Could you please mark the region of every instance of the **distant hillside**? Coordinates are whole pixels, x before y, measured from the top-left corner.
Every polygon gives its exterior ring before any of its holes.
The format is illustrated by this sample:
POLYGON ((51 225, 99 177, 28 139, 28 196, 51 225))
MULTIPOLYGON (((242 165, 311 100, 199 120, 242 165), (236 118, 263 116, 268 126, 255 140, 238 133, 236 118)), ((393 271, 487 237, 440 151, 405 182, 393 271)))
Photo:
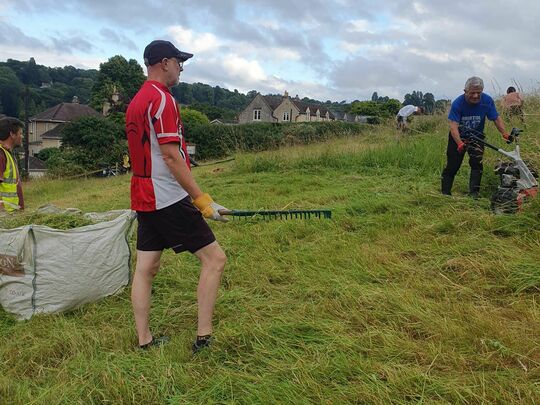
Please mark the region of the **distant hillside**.
MULTIPOLYGON (((52 68, 37 64, 33 57, 28 61, 21 61, 9 59, 5 62, 0 62, 0 113, 24 119, 24 110, 25 88, 29 87, 29 99, 28 112, 30 116, 62 102, 71 102, 74 96, 78 97, 80 103, 88 104, 90 100, 96 84, 99 72, 94 69, 81 69, 70 66, 52 68)), ((257 94, 257 90, 252 90, 246 94, 240 93, 236 88, 232 91, 218 86, 213 87, 207 84, 199 83, 181 83, 171 91, 181 104, 188 105, 204 113, 211 119, 219 118, 226 119, 233 119, 257 94)), ((321 104, 335 111, 343 111, 351 105, 344 102, 321 101, 302 97, 302 101, 315 104, 321 104)))

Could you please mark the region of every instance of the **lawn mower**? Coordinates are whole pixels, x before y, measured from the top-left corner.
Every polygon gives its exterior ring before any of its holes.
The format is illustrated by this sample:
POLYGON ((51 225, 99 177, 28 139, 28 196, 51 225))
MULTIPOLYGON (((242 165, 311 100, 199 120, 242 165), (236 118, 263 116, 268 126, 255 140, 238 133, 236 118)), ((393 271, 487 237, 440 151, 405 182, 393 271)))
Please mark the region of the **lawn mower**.
POLYGON ((497 214, 508 213, 515 213, 520 210, 524 201, 528 198, 532 198, 536 196, 538 191, 537 172, 523 161, 520 155, 519 134, 523 131, 517 128, 513 128, 507 143, 515 142, 515 149, 512 151, 507 151, 487 143, 485 140, 473 135, 469 137, 479 143, 496 151, 510 159, 512 162, 499 162, 495 167, 495 172, 500 178, 500 184, 498 188, 491 198, 491 208, 493 212, 497 214))

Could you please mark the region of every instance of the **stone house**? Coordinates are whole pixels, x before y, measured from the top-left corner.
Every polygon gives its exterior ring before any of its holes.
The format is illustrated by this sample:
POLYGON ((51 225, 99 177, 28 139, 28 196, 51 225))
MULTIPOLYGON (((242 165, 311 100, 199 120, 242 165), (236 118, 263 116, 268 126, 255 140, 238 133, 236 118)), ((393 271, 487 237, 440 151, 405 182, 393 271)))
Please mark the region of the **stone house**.
POLYGON ((79 104, 75 96, 72 103, 67 103, 63 102, 40 113, 30 118, 29 125, 29 150, 30 156, 35 156, 40 150, 50 147, 60 147, 61 143, 61 128, 67 123, 78 118, 88 116, 103 116, 88 105, 79 104))
POLYGON ((263 96, 259 93, 239 115, 239 123, 268 122, 284 123, 289 122, 303 122, 326 121, 331 121, 335 120, 334 114, 323 106, 310 104, 301 101, 298 96, 291 98, 286 91, 283 96, 263 96))

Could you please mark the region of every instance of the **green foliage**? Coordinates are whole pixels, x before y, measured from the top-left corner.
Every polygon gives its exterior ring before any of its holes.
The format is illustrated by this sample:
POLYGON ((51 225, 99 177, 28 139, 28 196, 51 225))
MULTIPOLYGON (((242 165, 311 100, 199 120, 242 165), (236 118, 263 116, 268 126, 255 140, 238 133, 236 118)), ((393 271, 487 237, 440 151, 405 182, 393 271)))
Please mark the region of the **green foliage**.
POLYGON ((87 104, 90 98, 90 91, 97 75, 97 71, 78 69, 71 66, 52 68, 36 64, 32 57, 29 61, 20 61, 9 59, 5 62, 0 62, 0 104, 3 97, 9 96, 15 98, 6 103, 7 107, 15 117, 23 118, 23 102, 24 90, 23 85, 28 85, 30 90, 29 107, 29 116, 33 115, 62 102, 71 102, 74 96, 78 97, 80 103, 87 104), (10 85, 20 88, 14 92, 11 88, 5 88, 2 84, 2 77, 6 77, 6 68, 10 75, 7 81, 10 85), (12 109, 14 105, 19 107, 12 109))
POLYGON ((185 107, 179 112, 182 118, 182 122, 184 125, 185 133, 188 134, 194 133, 198 131, 200 126, 208 126, 209 122, 208 117, 201 112, 190 108, 185 107))
POLYGON ((126 114, 122 112, 111 112, 106 118, 106 119, 115 123, 121 128, 125 128, 126 124, 126 122, 125 118, 126 114))
POLYGON ((52 147, 48 147, 50 148, 45 148, 40 150, 37 156, 38 158, 39 159, 45 162, 46 162, 52 157, 61 153, 61 152, 60 148, 52 147))
POLYGON ((198 102, 189 105, 190 109, 196 110, 206 115, 209 120, 219 119, 223 120, 232 121, 235 119, 236 115, 235 111, 229 108, 218 107, 198 102))
POLYGON ((121 103, 125 103, 135 95, 145 81, 145 77, 142 68, 135 59, 126 60, 123 56, 117 55, 112 57, 106 62, 101 64, 97 78, 92 90, 90 105, 97 110, 101 110, 105 101, 110 101, 115 91, 119 94, 121 103))
POLYGON ((374 116, 378 116, 380 111, 379 106, 376 101, 360 101, 352 104, 350 110, 351 113, 361 115, 374 116))
POLYGON ((449 106, 451 102, 450 100, 446 100, 440 99, 435 102, 435 113, 442 114, 446 113, 446 111, 449 106))
POLYGON ((189 133, 196 130, 194 129, 201 125, 208 125, 209 121, 208 117, 203 113, 199 111, 189 108, 183 108, 181 111, 181 116, 186 132, 189 133))
POLYGON ((64 178, 69 177, 89 171, 78 161, 80 153, 78 152, 85 153, 79 149, 69 148, 61 148, 59 152, 50 155, 46 163, 47 169, 47 176, 51 178, 64 178))
POLYGON ((230 119, 231 112, 239 112, 249 103, 250 98, 237 90, 231 91, 218 86, 214 87, 201 83, 190 84, 181 82, 179 85, 172 88, 172 93, 179 102, 184 105, 194 105, 193 108, 205 113, 211 120, 217 118, 230 119))
POLYGON ((364 115, 372 117, 375 117, 379 119, 386 118, 396 115, 399 110, 400 106, 400 102, 394 99, 378 97, 376 101, 360 101, 352 103, 350 110, 351 113, 360 115, 364 115))
POLYGON ((71 175, 85 171, 93 171, 122 161, 122 156, 127 153, 127 144, 124 127, 115 121, 99 117, 83 117, 66 125, 62 132, 62 145, 60 152, 49 156, 47 163, 48 168, 53 176, 60 176, 71 175))
MULTIPOLYGON (((540 313, 538 305, 540 245, 540 197, 528 204, 519 215, 495 216, 488 211, 492 172, 486 169, 485 192, 478 201, 467 198, 468 169, 462 168, 456 180, 454 197, 441 196, 438 191, 447 133, 446 117, 419 117, 413 123, 432 118, 440 121, 429 134, 404 136, 398 144, 393 126, 368 127, 368 136, 333 137, 326 142, 284 147, 266 152, 238 154, 235 161, 192 170, 199 184, 220 203, 231 208, 259 209, 332 208, 332 220, 232 221, 227 224, 209 223, 228 256, 216 307, 213 348, 194 357, 189 351, 197 325, 196 289, 200 275, 200 262, 190 254, 176 255, 169 249, 162 254, 160 272, 153 282, 151 329, 171 336, 169 344, 149 352, 137 352, 129 288, 113 296, 65 314, 43 315, 21 323, 0 309, 0 401, 11 404, 40 403, 84 404, 88 403, 141 404, 255 403, 480 404, 538 404, 540 313)), ((26 187, 27 212, 17 214, 20 225, 33 223, 32 210, 45 203, 91 211, 129 208, 130 176, 118 176, 105 179, 35 180, 26 187)), ((540 164, 538 138, 524 136, 522 154, 540 164)), ((492 168, 498 157, 486 150, 485 165, 492 168)), ((65 226, 60 217, 51 221, 56 226, 65 226)), ((539 128, 533 116, 528 127, 539 128)), ((487 126, 490 137, 496 134, 491 125, 487 126)), ((320 129, 312 127, 310 138, 320 129)), ((286 131, 301 131, 290 125, 286 131)))
POLYGON ((276 148, 283 145, 307 144, 326 140, 335 137, 341 137, 364 132, 367 127, 359 124, 339 122, 319 122, 315 123, 294 123, 286 124, 264 123, 233 125, 200 125, 190 128, 186 135, 187 140, 197 145, 197 159, 208 159, 226 156, 237 151, 259 151, 276 148))
POLYGON ((398 112, 401 106, 399 100, 394 99, 390 99, 383 103, 379 103, 381 114, 378 116, 383 117, 391 117, 395 116, 398 112))
POLYGON ((433 94, 428 92, 424 94, 420 91, 414 91, 410 94, 405 94, 403 105, 412 105, 416 106, 423 107, 426 114, 433 114, 440 110, 446 100, 440 100, 436 101, 433 94))
POLYGON ((23 85, 11 69, 0 65, 0 102, 2 109, 0 112, 8 116, 18 117, 21 109, 22 99, 23 85))
POLYGON ((420 91, 414 91, 411 93, 409 93, 404 96, 403 106, 404 105, 424 106, 423 105, 423 93, 420 91))

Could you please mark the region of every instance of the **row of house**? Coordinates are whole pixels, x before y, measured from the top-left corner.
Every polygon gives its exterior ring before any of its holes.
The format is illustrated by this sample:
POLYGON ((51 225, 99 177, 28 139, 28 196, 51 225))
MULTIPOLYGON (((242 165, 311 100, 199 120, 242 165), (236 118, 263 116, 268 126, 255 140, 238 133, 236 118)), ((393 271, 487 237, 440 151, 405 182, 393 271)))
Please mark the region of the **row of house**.
MULTIPOLYGON (((269 122, 279 123, 292 122, 314 122, 329 121, 366 122, 367 117, 344 113, 333 112, 320 105, 309 104, 302 101, 297 97, 291 98, 286 91, 283 96, 263 96, 259 93, 238 116, 238 123, 269 122)), ((37 155, 41 149, 52 147, 59 147, 61 143, 61 132, 66 123, 85 116, 103 116, 88 105, 80 104, 75 96, 71 103, 63 102, 36 115, 30 119, 29 130, 29 151, 31 156, 37 155)))
POLYGON ((259 92, 243 111, 239 114, 238 121, 240 124, 245 123, 268 122, 277 123, 300 122, 310 122, 333 121, 338 120, 352 122, 366 122, 368 117, 332 112, 322 105, 310 104, 306 103, 300 100, 298 96, 291 98, 286 90, 283 96, 262 96, 259 92))

